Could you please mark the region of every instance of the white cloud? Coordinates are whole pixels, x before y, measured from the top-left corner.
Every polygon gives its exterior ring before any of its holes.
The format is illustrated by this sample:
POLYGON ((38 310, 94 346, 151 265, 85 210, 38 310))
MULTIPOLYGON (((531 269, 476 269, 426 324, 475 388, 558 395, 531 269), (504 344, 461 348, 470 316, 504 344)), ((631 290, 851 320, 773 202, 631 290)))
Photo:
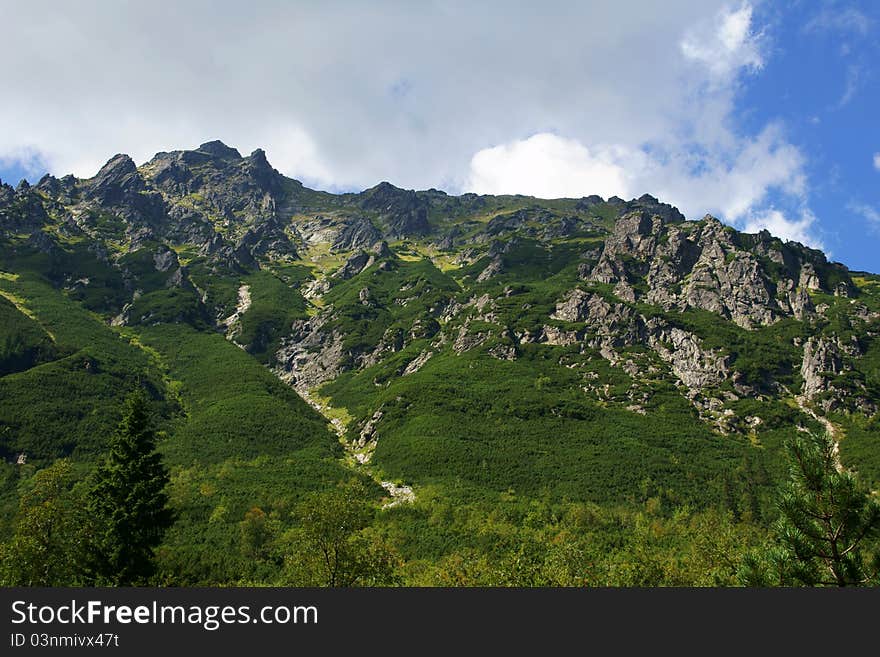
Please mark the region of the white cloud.
POLYGON ((857 65, 852 65, 847 66, 844 90, 841 97, 836 104, 836 108, 840 109, 846 106, 852 101, 859 89, 863 76, 862 69, 857 65))
POLYGON ((867 204, 858 202, 850 202, 847 207, 852 211, 863 217, 865 219, 871 224, 873 229, 880 229, 880 211, 867 204))
POLYGON ((874 22, 862 12, 852 7, 843 9, 835 8, 826 8, 809 20, 804 26, 803 31, 807 33, 832 32, 852 33, 861 36, 866 36, 871 30, 874 22))
POLYGON ((759 70, 763 67, 764 61, 761 49, 761 35, 752 32, 752 18, 753 10, 750 4, 744 3, 738 10, 724 9, 711 20, 707 21, 691 30, 680 43, 680 49, 685 58, 707 67, 715 81, 725 81, 741 69, 759 70))
POLYGON ((735 223, 766 201, 771 191, 778 192, 800 205, 805 199, 806 188, 803 156, 797 148, 787 142, 779 126, 770 125, 755 137, 738 139, 733 146, 721 147, 710 144, 698 144, 692 149, 696 154, 684 152, 671 153, 665 165, 656 167, 645 178, 642 184, 680 206, 688 216, 697 216, 707 211, 715 212, 728 221, 735 223))
MULTIPOLYGON (((29 177, 40 175, 46 171, 46 165, 40 153, 34 149, 23 146, 19 146, 4 153, 0 153, 0 169, 10 169, 14 168, 22 170, 29 177)), ((15 183, 16 181, 5 181, 15 183)))
POLYGON ((292 3, 178 2, 50 4, 1 0, 4 18, 0 33, 0 59, 28 64, 6 67, 0 119, 0 158, 29 149, 43 157, 52 173, 91 176, 112 155, 124 151, 141 163, 162 149, 189 148, 216 137, 246 153, 260 146, 276 168, 313 186, 335 189, 365 188, 385 179, 404 187, 529 193, 544 196, 592 194, 634 196, 647 192, 679 205, 691 217, 710 211, 738 223, 782 193, 798 208, 804 203, 803 157, 776 125, 743 134, 733 120, 741 76, 764 66, 765 44, 750 3, 731 6, 728 0, 679 0, 641 5, 636 13, 625 3, 484 4, 453 0, 440 3, 292 3))
POLYGON ((799 219, 788 219, 783 212, 775 209, 770 209, 749 215, 742 230, 749 233, 755 233, 765 229, 775 236, 785 240, 798 242, 811 247, 824 250, 824 245, 814 234, 813 230, 816 219, 814 215, 807 210, 802 211, 799 219))
POLYGON ((470 176, 466 184, 466 189, 488 194, 523 194, 546 198, 579 197, 591 192, 606 196, 616 195, 628 198, 634 193, 631 184, 636 163, 644 155, 619 148, 596 148, 591 150, 577 141, 542 132, 526 139, 482 150, 475 154, 470 164, 470 176))
POLYGON ((541 134, 480 151, 473 157, 466 189, 479 193, 523 193, 548 198, 565 196, 576 197, 592 194, 630 198, 648 192, 676 205, 689 217, 697 218, 710 211, 733 223, 740 222, 766 199, 771 190, 778 191, 800 204, 805 196, 804 161, 799 151, 785 141, 777 126, 769 126, 755 138, 742 141, 731 148, 706 151, 703 144, 689 144, 679 150, 670 145, 664 150, 607 145, 591 149, 577 141, 550 134, 541 134))
MULTIPOLYGON (((139 163, 161 150, 192 147, 216 137, 245 152, 261 146, 284 173, 334 186, 368 187, 383 179, 405 187, 461 189, 474 152, 545 131, 565 135, 591 147, 600 143, 638 145, 668 133, 680 112, 692 76, 705 77, 707 67, 683 59, 678 45, 686 26, 706 23, 721 29, 715 18, 726 0, 687 0, 644 4, 637 13, 624 3, 474 3, 456 0, 435 3, 357 2, 341 0, 334 3, 225 2, 59 3, 1 1, 3 18, 0 34, 0 59, 21 64, 4 69, 4 96, 0 111, 0 155, 27 146, 43 153, 53 173, 89 176, 114 153, 127 152, 139 163), (295 155, 295 141, 307 143, 308 157, 295 155)), ((741 39, 732 21, 725 41, 734 49, 741 39)), ((714 123, 715 108, 701 108, 707 126, 714 123)))
POLYGON ((873 164, 875 169, 879 171, 880 171, 880 152, 876 153, 874 153, 873 158, 873 164))
POLYGON ((731 119, 735 104, 735 94, 741 75, 763 66, 759 40, 751 26, 752 9, 747 3, 735 10, 723 9, 691 30, 681 42, 680 58, 691 68, 681 89, 680 110, 665 133, 640 142, 634 140, 590 142, 571 135, 542 133, 523 139, 513 139, 482 150, 474 154, 465 188, 479 193, 526 193, 544 197, 561 196, 577 197, 592 194, 630 198, 648 192, 679 207, 689 218, 698 218, 709 212, 741 229, 765 227, 781 237, 816 246, 822 242, 815 236, 817 219, 809 212, 804 155, 787 140, 782 125, 769 123, 755 135, 739 134, 731 119), (786 219, 785 212, 794 212, 798 219, 786 219), (782 209, 769 207, 771 200, 782 209))

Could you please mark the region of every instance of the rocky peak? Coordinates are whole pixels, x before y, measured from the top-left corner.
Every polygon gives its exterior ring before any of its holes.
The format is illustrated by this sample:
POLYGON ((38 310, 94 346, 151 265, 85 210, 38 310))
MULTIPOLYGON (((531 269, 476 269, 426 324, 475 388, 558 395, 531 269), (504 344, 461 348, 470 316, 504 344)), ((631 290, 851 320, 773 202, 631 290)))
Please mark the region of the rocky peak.
POLYGON ((396 187, 387 182, 383 182, 362 193, 361 208, 378 212, 387 224, 387 231, 390 237, 405 237, 425 235, 431 230, 427 220, 429 201, 412 190, 404 190, 396 187))
POLYGON ((95 184, 99 184, 103 182, 116 181, 120 180, 126 176, 136 172, 136 166, 131 157, 125 154, 117 154, 108 160, 108 162, 103 166, 92 180, 95 184))
POLYGON ((259 148, 253 151, 248 157, 248 158, 255 166, 271 168, 267 159, 266 154, 264 150, 259 148))
POLYGON ((94 177, 86 181, 86 196, 106 204, 114 204, 122 201, 126 193, 140 191, 144 186, 144 182, 140 175, 134 162, 128 155, 118 154, 109 160, 94 177))
POLYGON ((663 227, 663 219, 658 215, 651 216, 646 210, 636 209, 625 213, 616 221, 611 234, 606 240, 599 260, 589 277, 595 281, 605 283, 616 283, 622 281, 630 281, 635 276, 641 276, 646 272, 633 270, 634 259, 640 262, 635 268, 642 271, 646 262, 653 254, 656 249, 658 236, 663 227))
POLYGON ((279 190, 279 181, 281 174, 271 166, 266 157, 265 151, 261 149, 256 149, 246 160, 245 169, 247 173, 258 185, 264 189, 276 192, 279 190))
POLYGON ((582 198, 578 201, 575 207, 578 210, 584 211, 589 209, 594 206, 605 202, 601 196, 595 195, 591 195, 582 198))
POLYGON ((167 154, 157 154, 153 161, 155 165, 152 169, 153 182, 163 188, 175 185, 184 184, 192 177, 192 172, 187 166, 184 160, 179 154, 173 157, 167 154))
POLYGON ((219 140, 213 140, 200 145, 197 152, 209 155, 216 158, 223 159, 242 159, 242 157, 237 149, 228 146, 219 140))
POLYGON ((58 181, 55 177, 48 173, 40 179, 36 186, 36 188, 47 192, 57 185, 58 181))
POLYGON ((647 213, 651 216, 658 216, 662 218, 665 223, 671 223, 684 222, 686 219, 677 208, 667 203, 663 203, 649 194, 644 194, 640 197, 632 200, 626 203, 627 210, 641 210, 647 213))

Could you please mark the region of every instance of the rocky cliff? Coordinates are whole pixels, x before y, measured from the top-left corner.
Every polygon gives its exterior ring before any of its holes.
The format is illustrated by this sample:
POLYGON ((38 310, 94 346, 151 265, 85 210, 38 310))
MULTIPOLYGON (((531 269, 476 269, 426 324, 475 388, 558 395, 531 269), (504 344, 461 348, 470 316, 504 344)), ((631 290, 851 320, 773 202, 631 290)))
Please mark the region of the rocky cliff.
MULTIPOLYGON (((696 416, 721 433, 750 432, 756 420, 740 417, 736 402, 798 399, 822 414, 845 412, 873 416, 877 410, 877 338, 880 328, 878 278, 827 260, 821 252, 773 237, 770 233, 742 234, 710 216, 690 222, 675 208, 648 195, 628 201, 593 196, 547 201, 524 197, 450 196, 437 190, 405 191, 385 182, 361 193, 336 195, 309 189, 275 170, 260 149, 247 156, 215 140, 190 151, 164 152, 138 167, 127 155, 116 155, 91 179, 44 177, 36 186, 0 184, 0 234, 5 272, 28 264, 115 326, 176 322, 223 333, 262 359, 304 395, 348 372, 371 372, 377 386, 421 372, 436 354, 477 354, 511 362, 540 347, 562 367, 581 372, 580 389, 590 398, 644 414, 659 384, 672 384, 693 407, 696 416), (600 361, 614 373, 615 385, 604 381, 600 361)), ((364 417, 376 420, 377 406, 364 417)))

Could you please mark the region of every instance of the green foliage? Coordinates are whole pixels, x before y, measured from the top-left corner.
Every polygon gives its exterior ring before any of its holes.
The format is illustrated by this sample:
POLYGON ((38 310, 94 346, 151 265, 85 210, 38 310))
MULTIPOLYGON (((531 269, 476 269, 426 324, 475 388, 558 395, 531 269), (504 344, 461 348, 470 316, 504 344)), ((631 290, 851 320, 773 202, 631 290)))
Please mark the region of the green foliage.
POLYGON ((855 470, 863 482, 875 488, 880 487, 880 415, 876 414, 869 417, 859 413, 837 413, 832 416, 833 422, 838 426, 842 428, 844 437, 840 442, 841 458, 850 470, 855 470))
MULTIPOLYGON (((358 427, 378 408, 384 413, 378 425, 378 444, 372 460, 389 476, 420 485, 439 484, 455 499, 493 495, 511 488, 519 494, 536 495, 548 490, 557 498, 619 504, 638 500, 640 483, 648 476, 674 499, 703 506, 721 499, 720 474, 739 464, 751 448, 745 440, 731 437, 720 441, 695 415, 690 405, 671 387, 658 387, 648 403, 648 417, 613 406, 603 406, 583 394, 580 371, 558 366, 563 348, 525 344, 516 361, 502 361, 481 353, 436 354, 415 374, 392 378, 378 389, 374 382, 383 379, 382 365, 339 377, 322 389, 335 406, 345 407, 362 421, 353 423, 352 440, 358 427)), ((399 367, 399 361, 390 361, 386 367, 399 367)))
MULTIPOLYGON (((118 420, 118 410, 127 394, 140 383, 160 398, 164 387, 161 375, 143 351, 123 340, 105 324, 69 298, 46 283, 29 275, 22 275, 16 282, 0 279, 0 287, 8 293, 27 300, 27 306, 46 333, 54 336, 57 359, 0 378, 0 454, 9 455, 26 452, 30 460, 40 465, 63 456, 92 459, 105 450, 107 439, 118 420)), ((160 403, 158 409, 164 417, 169 411, 168 405, 160 403)))
POLYGON ((128 398, 121 422, 110 443, 107 456, 98 468, 90 485, 86 507, 93 524, 93 533, 90 539, 89 570, 96 584, 129 586, 148 583, 155 570, 154 549, 159 545, 166 530, 174 522, 174 514, 168 506, 168 496, 165 490, 169 480, 168 473, 159 453, 155 451, 156 439, 146 400, 142 393, 137 392, 128 398))
POLYGON ((586 503, 559 502, 507 495, 500 500, 460 503, 437 498, 408 509, 396 509, 386 520, 382 531, 405 549, 404 580, 406 585, 454 586, 736 586, 738 566, 746 552, 766 545, 766 532, 757 524, 735 521, 731 514, 714 510, 696 511, 687 507, 665 507, 660 498, 651 498, 639 507, 609 507, 586 503))
POLYGON ((79 566, 85 554, 83 543, 84 516, 80 496, 72 492, 73 476, 70 461, 62 459, 36 473, 28 489, 21 496, 12 538, 0 547, 0 586, 75 586, 81 583, 79 566))
POLYGON ((0 295, 0 376, 28 369, 38 364, 52 360, 56 355, 56 350, 50 335, 36 322, 17 309, 12 303, 0 295))
POLYGON ((231 457, 249 459, 264 455, 268 456, 281 455, 312 446, 322 446, 327 456, 333 456, 338 448, 328 432, 325 420, 305 403, 296 393, 244 352, 218 334, 200 332, 183 325, 164 325, 139 329, 138 339, 161 355, 171 379, 178 382, 179 393, 186 415, 175 426, 173 439, 162 445, 172 462, 183 464, 218 462, 231 457))
POLYGON ((660 313, 646 309, 651 314, 661 315, 674 325, 694 333, 700 337, 705 348, 721 350, 731 355, 731 369, 741 373, 743 383, 767 390, 777 382, 796 388, 800 383, 800 374, 797 367, 801 358, 800 350, 794 346, 794 338, 805 339, 807 328, 804 324, 793 319, 785 319, 768 326, 764 326, 749 330, 743 329, 714 313, 708 311, 692 309, 685 313, 675 312, 660 313))
POLYGON ((284 576, 287 584, 338 587, 390 585, 395 582, 396 555, 391 547, 366 531, 373 514, 368 491, 360 481, 353 480, 330 489, 310 494, 297 508, 295 516, 298 526, 288 534, 284 576))
MULTIPOLYGON (((618 348, 623 364, 612 365, 595 347, 594 327, 552 319, 557 302, 576 287, 618 303, 613 284, 585 281, 623 205, 509 196, 448 196, 434 190, 414 194, 439 234, 391 243, 394 251, 349 280, 331 275, 329 292, 307 304, 300 290, 316 271, 330 272, 349 256, 287 230, 300 254, 260 256, 249 266, 232 249, 246 230, 261 231, 251 198, 231 203, 220 186, 225 173, 202 161, 191 179, 210 183, 179 200, 187 212, 200 211, 221 235, 220 242, 170 216, 149 224, 154 241, 144 241, 138 212, 123 216, 74 193, 78 229, 67 221, 71 208, 42 194, 49 217, 17 198, 1 210, 12 223, 0 238, 0 499, 4 583, 150 582, 170 585, 289 584, 309 585, 724 586, 735 584, 748 552, 780 558, 757 560, 752 571, 775 583, 818 581, 825 562, 795 567, 783 544, 771 546, 770 523, 783 527, 800 507, 772 506, 774 484, 785 476, 781 445, 794 427, 822 428, 788 397, 800 391, 801 344, 813 334, 856 339, 864 355, 846 360, 832 384, 855 403, 829 417, 840 430, 842 459, 868 482, 880 481, 877 417, 865 416, 858 400, 880 396, 880 344, 873 312, 880 311, 880 277, 857 274, 858 300, 811 292, 814 304, 828 304, 821 316, 745 330, 713 312, 669 311, 642 302, 627 306, 697 334, 705 347, 725 352, 738 378, 704 394, 723 400, 717 412, 733 411, 731 436, 715 432, 676 385, 667 365, 643 343, 618 348), (82 479, 104 452, 124 396, 140 386, 148 390, 157 431, 140 424, 171 473, 153 501, 167 500, 178 520, 161 535, 137 535, 136 503, 120 511, 124 468, 105 460, 90 500, 91 519, 83 512, 82 479), (355 442, 369 421, 377 445, 368 466, 353 465, 324 419, 267 368, 293 323, 318 312, 322 332, 342 335, 344 373, 323 388, 355 442), (382 479, 414 486, 416 502, 377 509, 382 479), (576 335, 570 347, 534 344, 547 325, 576 335), (173 248, 186 270, 157 270, 156 252, 173 248), (100 547, 91 579, 69 566, 87 562, 82 547, 100 547), (243 284, 249 288, 251 305, 228 327, 243 284), (456 340, 465 333, 481 342, 462 353, 456 340), (128 303, 125 329, 109 324, 128 303), (23 450, 27 465, 8 461, 23 450), (42 467, 65 455, 55 471, 42 467), (741 383, 761 392, 743 396, 741 383)), ((383 211, 363 209, 361 195, 315 192, 292 180, 278 179, 272 193, 279 216, 296 211, 293 221, 360 215, 381 225, 383 211)), ((625 274, 640 300, 646 298, 648 262, 623 254, 625 274)), ((798 274, 770 257, 757 256, 762 275, 771 282, 798 274)), ((815 261, 825 289, 849 282, 845 270, 815 261)), ((789 264, 813 256, 775 240, 789 264)), ((725 231, 740 249, 755 249, 755 238, 725 231)), ((867 537, 861 562, 866 575, 874 548, 867 537)), ((701 224, 684 221, 677 228, 689 235, 701 224)), ((233 184, 252 185, 236 171, 233 184)))
POLYGON ((149 292, 140 296, 132 303, 128 313, 131 325, 143 325, 148 326, 165 323, 184 323, 200 329, 208 328, 210 322, 209 318, 197 295, 194 290, 173 287, 149 292))
POLYGON ((430 309, 437 307, 459 291, 458 284, 449 276, 441 271, 428 260, 410 261, 391 259, 389 269, 383 269, 378 262, 351 279, 337 283, 324 297, 324 301, 333 305, 336 310, 333 319, 327 324, 327 330, 337 330, 345 336, 343 348, 355 354, 370 350, 395 333, 408 331, 417 317, 426 320, 434 319, 430 309), (370 302, 366 305, 360 301, 360 291, 365 288, 369 290, 370 302))
POLYGON ((160 442, 160 448, 172 472, 169 494, 178 519, 156 552, 163 576, 170 582, 189 585, 224 584, 240 581, 244 578, 271 577, 265 571, 272 566, 268 552, 264 563, 246 557, 240 543, 240 523, 248 511, 257 506, 271 518, 286 514, 308 492, 333 484, 345 474, 337 459, 342 449, 323 418, 250 355, 218 334, 199 332, 185 325, 166 325, 138 328, 137 340, 156 355, 184 411, 168 426, 169 436, 160 442))
POLYGON ((298 289, 293 288, 268 271, 261 271, 250 275, 244 280, 249 286, 251 301, 250 308, 240 317, 240 330, 235 339, 262 362, 274 362, 281 337, 289 332, 290 326, 295 320, 305 318, 307 304, 298 289))
POLYGON ((746 583, 754 585, 773 583, 815 586, 847 586, 879 583, 880 563, 880 502, 861 486, 853 474, 840 468, 834 443, 827 435, 808 434, 791 439, 787 445, 790 462, 790 480, 780 493, 779 505, 781 514, 775 526, 779 544, 764 555, 752 555, 744 564, 742 577, 746 583))

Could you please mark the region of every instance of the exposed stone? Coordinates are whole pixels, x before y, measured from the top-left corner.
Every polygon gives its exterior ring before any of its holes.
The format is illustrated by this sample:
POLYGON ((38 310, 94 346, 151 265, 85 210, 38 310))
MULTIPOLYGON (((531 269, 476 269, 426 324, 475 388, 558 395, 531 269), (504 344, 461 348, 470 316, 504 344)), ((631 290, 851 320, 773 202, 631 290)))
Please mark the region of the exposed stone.
POLYGON ((700 389, 717 386, 729 377, 728 356, 717 351, 704 349, 698 337, 691 333, 678 328, 661 328, 658 322, 651 322, 648 327, 649 334, 648 342, 661 358, 668 363, 675 374, 684 385, 691 389, 700 389))
POLYGON ((161 272, 165 272, 175 267, 179 266, 177 255, 174 251, 166 247, 160 247, 153 255, 154 264, 157 271, 161 272))
POLYGON ((381 234, 372 224, 369 220, 364 217, 358 217, 349 221, 336 236, 331 245, 331 249, 337 251, 345 251, 349 250, 369 247, 381 240, 381 234))
POLYGON ((801 374, 803 378, 803 385, 802 392, 807 399, 812 399, 828 390, 829 386, 829 377, 839 374, 842 370, 843 364, 837 342, 823 337, 810 337, 804 346, 804 354, 801 369, 801 374))
POLYGON ((342 267, 332 274, 333 278, 338 278, 344 280, 352 278, 375 262, 373 257, 362 251, 361 251, 349 257, 342 267))
POLYGON ((496 257, 483 269, 475 281, 479 283, 484 282, 494 277, 502 271, 502 263, 500 258, 496 257))
POLYGON ((400 372, 403 377, 414 373, 421 369, 428 360, 433 356, 434 352, 426 350, 422 352, 415 358, 408 362, 404 369, 400 372))

